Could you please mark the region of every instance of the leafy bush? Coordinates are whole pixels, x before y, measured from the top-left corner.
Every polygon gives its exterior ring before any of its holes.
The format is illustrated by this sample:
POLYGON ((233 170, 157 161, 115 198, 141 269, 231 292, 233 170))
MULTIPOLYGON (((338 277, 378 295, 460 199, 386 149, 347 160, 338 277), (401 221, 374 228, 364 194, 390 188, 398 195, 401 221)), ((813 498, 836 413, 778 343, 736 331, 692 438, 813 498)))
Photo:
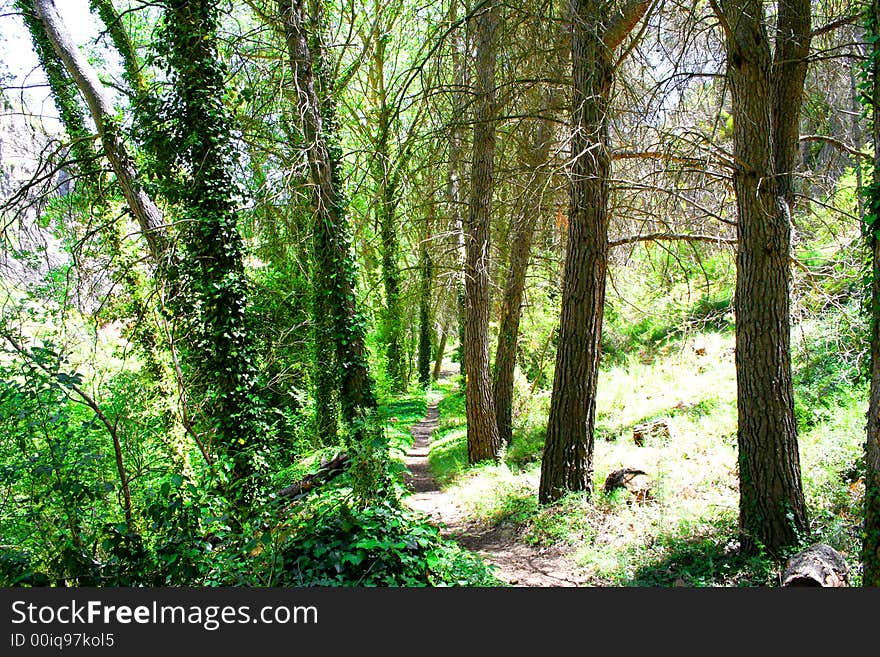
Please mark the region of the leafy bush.
POLYGON ((498 584, 489 567, 476 557, 441 537, 438 529, 415 512, 387 503, 360 509, 349 507, 338 493, 318 495, 280 530, 284 536, 279 549, 279 558, 283 564, 280 584, 291 586, 486 586, 498 584))

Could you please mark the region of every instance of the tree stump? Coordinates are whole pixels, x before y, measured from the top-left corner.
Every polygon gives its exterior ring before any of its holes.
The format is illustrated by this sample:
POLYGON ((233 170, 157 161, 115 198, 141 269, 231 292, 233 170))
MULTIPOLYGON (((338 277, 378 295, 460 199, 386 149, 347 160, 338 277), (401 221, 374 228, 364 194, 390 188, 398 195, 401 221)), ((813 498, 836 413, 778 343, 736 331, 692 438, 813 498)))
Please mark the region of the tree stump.
POLYGON ((623 468, 612 472, 606 478, 603 490, 607 494, 619 488, 626 488, 633 496, 634 500, 638 503, 644 503, 653 499, 651 494, 652 480, 644 471, 632 468, 623 468))
POLYGON ((847 587, 848 565, 841 554, 826 544, 815 544, 791 557, 788 561, 782 577, 782 587, 847 587))

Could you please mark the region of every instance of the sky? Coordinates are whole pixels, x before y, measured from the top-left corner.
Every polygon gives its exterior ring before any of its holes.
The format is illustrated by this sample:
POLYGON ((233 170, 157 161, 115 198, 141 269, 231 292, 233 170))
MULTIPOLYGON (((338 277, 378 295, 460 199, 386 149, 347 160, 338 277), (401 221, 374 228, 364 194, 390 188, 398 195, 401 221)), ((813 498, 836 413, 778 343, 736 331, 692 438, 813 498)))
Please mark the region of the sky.
MULTIPOLYGON (((0 0, 0 75, 8 97, 13 98, 24 99, 32 113, 48 117, 58 116, 45 86, 34 86, 45 84, 45 78, 38 65, 37 58, 32 48, 29 34, 13 6, 13 0, 0 0)), ((56 0, 56 5, 77 44, 94 43, 98 33, 98 28, 89 10, 88 0, 56 0)))

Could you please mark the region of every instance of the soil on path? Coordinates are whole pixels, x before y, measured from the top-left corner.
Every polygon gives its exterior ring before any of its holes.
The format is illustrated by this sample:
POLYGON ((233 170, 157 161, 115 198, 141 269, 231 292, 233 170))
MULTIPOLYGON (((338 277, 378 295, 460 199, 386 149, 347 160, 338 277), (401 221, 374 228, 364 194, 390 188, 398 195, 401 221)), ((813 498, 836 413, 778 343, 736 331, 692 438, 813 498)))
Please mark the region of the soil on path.
POLYGON ((514 586, 541 587, 571 587, 585 584, 588 578, 559 547, 538 548, 527 544, 518 539, 515 529, 508 526, 490 527, 470 517, 450 493, 442 491, 429 471, 427 457, 432 436, 438 425, 439 412, 435 402, 428 407, 425 419, 412 426, 413 444, 404 460, 409 471, 407 482, 412 494, 405 499, 411 507, 428 515, 435 524, 439 525, 443 534, 455 540, 462 546, 479 554, 488 562, 496 566, 496 576, 514 586))

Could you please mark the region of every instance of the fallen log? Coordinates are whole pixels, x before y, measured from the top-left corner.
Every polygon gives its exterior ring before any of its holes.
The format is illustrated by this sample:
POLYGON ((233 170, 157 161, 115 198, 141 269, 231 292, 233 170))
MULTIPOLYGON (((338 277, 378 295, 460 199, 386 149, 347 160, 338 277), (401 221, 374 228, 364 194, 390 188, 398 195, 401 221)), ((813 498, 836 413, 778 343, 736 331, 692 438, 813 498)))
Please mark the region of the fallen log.
POLYGON ((841 554, 826 544, 815 544, 791 557, 786 564, 782 579, 782 587, 847 587, 848 566, 845 559, 841 554))
POLYGON ((327 482, 335 478, 344 472, 349 463, 349 456, 344 453, 335 456, 328 461, 324 461, 316 472, 308 474, 298 481, 277 492, 278 498, 297 499, 307 494, 322 484, 327 482))
POLYGON ((653 499, 651 494, 652 480, 644 471, 632 468, 623 468, 611 472, 605 480, 604 491, 607 494, 619 488, 626 488, 633 496, 636 502, 641 504, 649 501, 653 499))

